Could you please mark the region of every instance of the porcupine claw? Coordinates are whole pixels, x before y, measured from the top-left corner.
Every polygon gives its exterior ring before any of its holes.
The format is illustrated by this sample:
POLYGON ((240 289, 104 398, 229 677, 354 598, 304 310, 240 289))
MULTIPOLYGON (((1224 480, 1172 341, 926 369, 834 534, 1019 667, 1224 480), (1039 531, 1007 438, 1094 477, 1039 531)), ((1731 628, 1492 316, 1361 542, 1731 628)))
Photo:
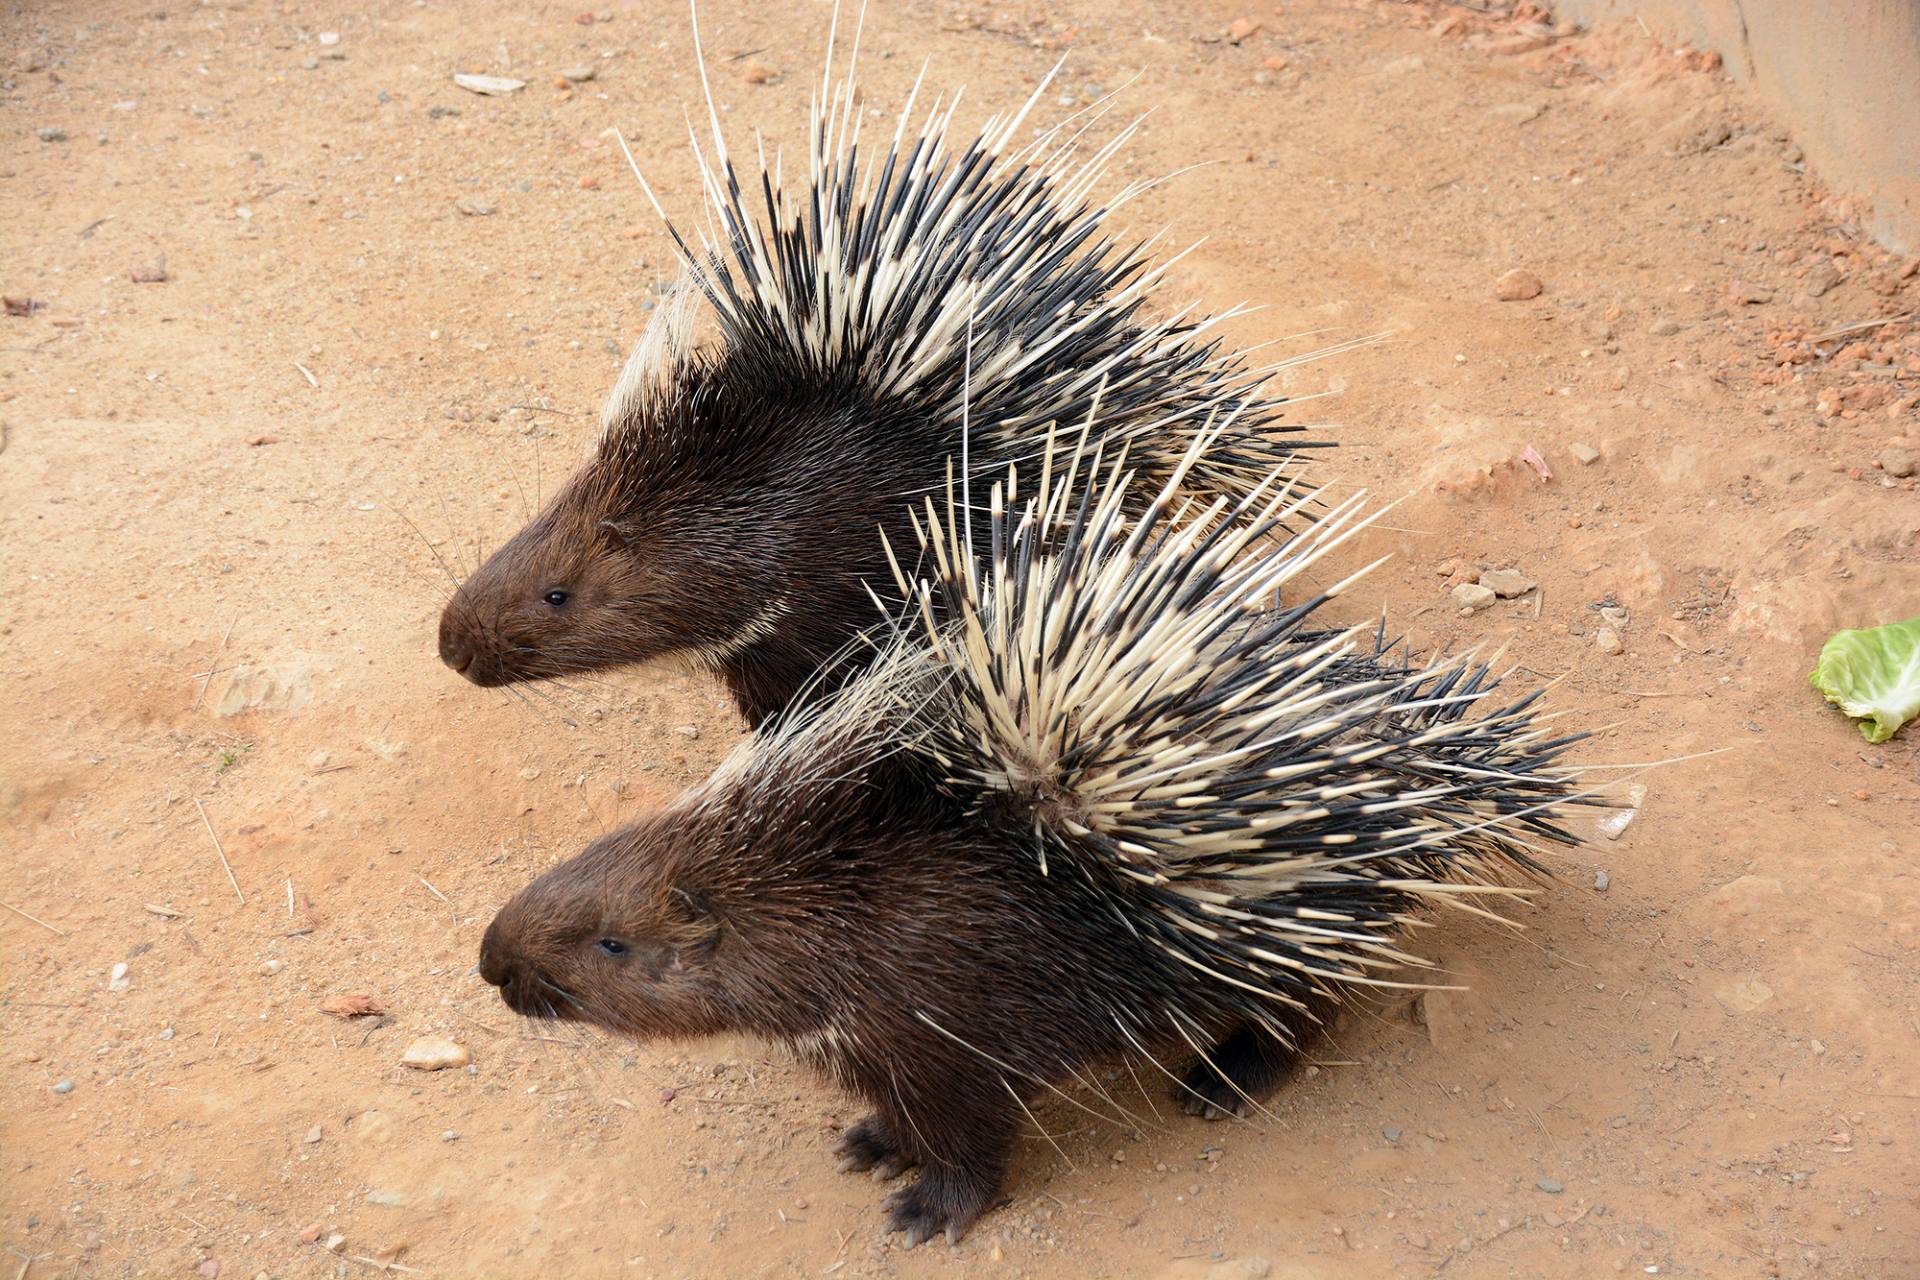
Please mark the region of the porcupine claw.
POLYGON ((887 1214, 887 1231, 904 1233, 908 1248, 913 1248, 943 1232, 949 1245, 958 1244, 978 1218, 982 1208, 965 1209, 957 1202, 972 1199, 958 1189, 945 1187, 936 1175, 928 1174, 910 1186, 890 1196, 883 1206, 887 1214))
POLYGON ((870 1171, 875 1181, 890 1181, 913 1167, 915 1162, 899 1150, 878 1115, 870 1115, 844 1131, 835 1151, 841 1156, 837 1171, 844 1173, 870 1171))

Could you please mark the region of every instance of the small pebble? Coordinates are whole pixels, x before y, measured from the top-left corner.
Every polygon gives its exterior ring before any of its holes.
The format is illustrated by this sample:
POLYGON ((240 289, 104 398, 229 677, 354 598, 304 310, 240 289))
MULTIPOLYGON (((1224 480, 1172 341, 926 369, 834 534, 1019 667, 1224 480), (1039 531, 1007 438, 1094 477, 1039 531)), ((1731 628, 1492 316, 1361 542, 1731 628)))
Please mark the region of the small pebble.
POLYGON ((343 1247, 347 1238, 339 1232, 334 1232, 327 1237, 324 1246, 328 1251, 338 1253, 343 1247))
POLYGON ((51 143, 63 142, 67 140, 67 135, 64 129, 57 127, 50 126, 41 128, 37 131, 37 135, 42 142, 51 143))
POLYGON ((342 38, 338 32, 320 32, 317 37, 318 43, 323 46, 337 46, 342 38))
POLYGON ((1523 268, 1515 268, 1501 275, 1495 283, 1495 297, 1502 301, 1517 301, 1535 299, 1543 292, 1544 286, 1539 276, 1523 268))
POLYGON ((270 977, 278 974, 284 968, 284 961, 277 959, 269 959, 261 964, 259 971, 262 976, 270 977))
POLYGON ((301 61, 302 68, 309 71, 318 69, 319 65, 319 60, 314 57, 307 57, 301 61))
POLYGON ((369 1189, 366 1195, 367 1203, 382 1207, 402 1207, 406 1202, 404 1196, 398 1193, 376 1189, 369 1189))
POLYGON ((425 1071, 436 1071, 451 1067, 463 1067, 471 1062, 471 1051, 465 1045, 440 1037, 424 1037, 411 1042, 403 1053, 402 1065, 425 1071))
POLYGON ((1482 572, 1479 576, 1479 585, 1489 589, 1500 599, 1509 599, 1524 595, 1534 590, 1537 584, 1515 569, 1503 568, 1482 572))
POLYGON ((322 1140, 323 1132, 321 1125, 317 1124, 309 1129, 302 1139, 304 1144, 316 1144, 322 1140))
POLYGON ((1568 452, 1579 462, 1583 465, 1590 465, 1598 460, 1601 456, 1600 452, 1589 444, 1576 442, 1569 446, 1568 452))
POLYGON ((490 216, 495 212, 496 206, 490 202, 474 199, 460 199, 455 205, 457 211, 465 215, 475 217, 485 217, 490 216))
POLYGON ((1618 655, 1624 653, 1624 645, 1614 628, 1602 626, 1596 633, 1595 645, 1602 653, 1610 655, 1618 655))
POLYGON ((70 1079, 63 1079, 52 1085, 52 1091, 59 1095, 63 1095, 70 1094, 74 1088, 74 1082, 70 1079))
POLYGON ((1536 1187, 1541 1191, 1550 1195, 1558 1195, 1564 1191, 1564 1186, 1560 1181, 1549 1178, 1543 1178, 1536 1181, 1536 1187))
POLYGON ((690 739, 697 739, 700 735, 700 730, 698 725, 692 724, 686 724, 677 727, 676 732, 690 739))
POLYGON ((125 962, 115 964, 110 972, 108 989, 115 992, 124 991, 130 988, 129 967, 125 962))
POLYGON ((315 1223, 301 1230, 298 1236, 299 1241, 303 1244, 313 1244, 318 1240, 324 1229, 323 1224, 315 1223))
POLYGON ((1650 325, 1648 331, 1652 336, 1671 336, 1681 332, 1683 326, 1678 322, 1670 318, 1661 318, 1650 325))
POLYGON ((1805 285, 1808 294, 1816 298, 1823 296, 1843 280, 1843 274, 1830 262, 1821 262, 1812 268, 1807 277, 1805 285))
POLYGON ((200 1263, 197 1269, 197 1274, 207 1280, 216 1280, 220 1273, 220 1264, 218 1260, 213 1258, 207 1258, 200 1263))
POLYGON ((1904 449, 1888 448, 1881 453, 1879 459, 1880 466, 1887 475, 1898 478, 1912 477, 1916 471, 1916 460, 1913 453, 1904 449))
POLYGON ((1610 880, 1609 873, 1604 870, 1596 871, 1594 879, 1594 888, 1599 892, 1607 892, 1610 886, 1610 880))
POLYGON ((1728 302, 1737 305, 1758 305, 1770 302, 1773 296, 1772 290, 1746 281, 1735 280, 1726 285, 1725 296, 1728 302))
POLYGON ((457 1130, 449 1129, 442 1132, 440 1136, 441 1141, 451 1143, 459 1140, 461 1136, 457 1130))
POLYGON ((597 68, 590 64, 582 64, 561 70, 561 75, 567 82, 582 83, 594 80, 597 75, 597 68))
POLYGON ((130 279, 135 283, 144 284, 161 283, 169 280, 165 255, 157 254, 151 260, 131 268, 130 279))
POLYGON ((15 69, 25 74, 43 69, 46 65, 43 50, 30 46, 20 48, 15 57, 14 62, 15 69))
POLYGON ((1498 597, 1495 591, 1489 587, 1473 583, 1462 583, 1452 588, 1451 597, 1455 605, 1468 612, 1472 612, 1492 605, 1498 597))
POLYGON ((1382 1129, 1382 1134, 1386 1141, 1390 1143, 1398 1143, 1402 1135, 1402 1131, 1399 1127, 1387 1126, 1382 1129))

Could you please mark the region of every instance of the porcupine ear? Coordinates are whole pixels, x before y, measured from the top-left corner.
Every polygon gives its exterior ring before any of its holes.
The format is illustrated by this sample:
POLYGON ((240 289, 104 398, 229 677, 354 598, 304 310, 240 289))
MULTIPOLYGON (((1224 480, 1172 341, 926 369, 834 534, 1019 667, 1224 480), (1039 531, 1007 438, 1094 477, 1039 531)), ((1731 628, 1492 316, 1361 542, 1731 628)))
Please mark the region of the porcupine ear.
POLYGON ((992 486, 984 543, 968 527, 982 518, 963 479, 917 521, 930 573, 901 587, 917 600, 925 639, 950 674, 950 695, 921 746, 987 818, 1030 832, 1042 868, 1094 876, 1140 898, 1136 919, 1164 951, 1214 978, 1253 1017, 1288 1035, 1275 1003, 1297 1003, 1304 989, 1385 983, 1381 970, 1418 961, 1397 946, 1399 928, 1430 902, 1469 909, 1470 893, 1505 892, 1504 873, 1535 868, 1533 838, 1572 843, 1548 818, 1582 797, 1556 759, 1576 737, 1550 737, 1533 724, 1532 697, 1489 709, 1483 701, 1498 682, 1467 659, 1414 668, 1394 656, 1371 621, 1349 628, 1323 626, 1311 615, 1367 569, 1279 610, 1273 594, 1365 529, 1360 495, 1333 503, 1275 480, 1202 507, 1176 499, 1184 468, 1211 443, 1203 434, 1133 524, 1127 521, 1128 465, 1052 441, 1024 500, 1010 506, 1003 485, 992 486))

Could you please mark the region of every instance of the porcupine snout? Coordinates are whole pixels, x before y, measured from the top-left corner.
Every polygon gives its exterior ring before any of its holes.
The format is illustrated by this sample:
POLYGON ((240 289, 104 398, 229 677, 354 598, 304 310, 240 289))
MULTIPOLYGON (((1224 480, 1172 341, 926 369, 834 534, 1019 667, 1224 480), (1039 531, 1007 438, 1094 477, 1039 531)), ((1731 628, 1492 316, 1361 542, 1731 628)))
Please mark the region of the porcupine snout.
POLYGON ((439 654, 446 666, 475 684, 485 687, 502 683, 496 646, 489 643, 490 637, 471 617, 472 607, 457 599, 443 612, 439 630, 439 654))

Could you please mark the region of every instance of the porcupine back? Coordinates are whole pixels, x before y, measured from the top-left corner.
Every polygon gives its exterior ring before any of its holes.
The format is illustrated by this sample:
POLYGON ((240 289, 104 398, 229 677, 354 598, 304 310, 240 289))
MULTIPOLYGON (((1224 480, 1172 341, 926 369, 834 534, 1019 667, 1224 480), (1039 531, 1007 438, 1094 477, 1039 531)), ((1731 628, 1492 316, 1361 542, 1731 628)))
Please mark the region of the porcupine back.
POLYGON ((443 615, 440 651, 448 663, 482 685, 550 677, 680 653, 716 669, 756 724, 811 683, 816 670, 875 618, 870 594, 891 582, 878 534, 910 542, 909 507, 942 485, 949 462, 983 477, 1038 455, 1052 423, 1084 423, 1096 445, 1128 444, 1136 468, 1164 475, 1209 422, 1233 421, 1184 472, 1194 491, 1240 496, 1314 445, 1263 387, 1269 373, 1219 345, 1213 319, 1147 310, 1174 260, 1154 262, 1156 241, 1117 243, 1108 221, 1140 188, 1096 201, 1107 164, 1135 126, 1092 148, 1085 135, 1104 107, 1017 147, 1014 139, 1037 98, 963 142, 953 142, 954 99, 935 103, 915 127, 917 84, 884 151, 862 156, 861 113, 850 72, 839 85, 824 76, 811 119, 806 180, 793 188, 761 149, 756 172, 741 180, 708 91, 711 143, 693 139, 707 206, 706 229, 686 234, 668 220, 688 278, 685 292, 660 309, 604 406, 602 434, 588 462, 544 511, 467 582, 443 615), (687 337, 699 307, 710 313, 718 341, 698 346, 687 337))

